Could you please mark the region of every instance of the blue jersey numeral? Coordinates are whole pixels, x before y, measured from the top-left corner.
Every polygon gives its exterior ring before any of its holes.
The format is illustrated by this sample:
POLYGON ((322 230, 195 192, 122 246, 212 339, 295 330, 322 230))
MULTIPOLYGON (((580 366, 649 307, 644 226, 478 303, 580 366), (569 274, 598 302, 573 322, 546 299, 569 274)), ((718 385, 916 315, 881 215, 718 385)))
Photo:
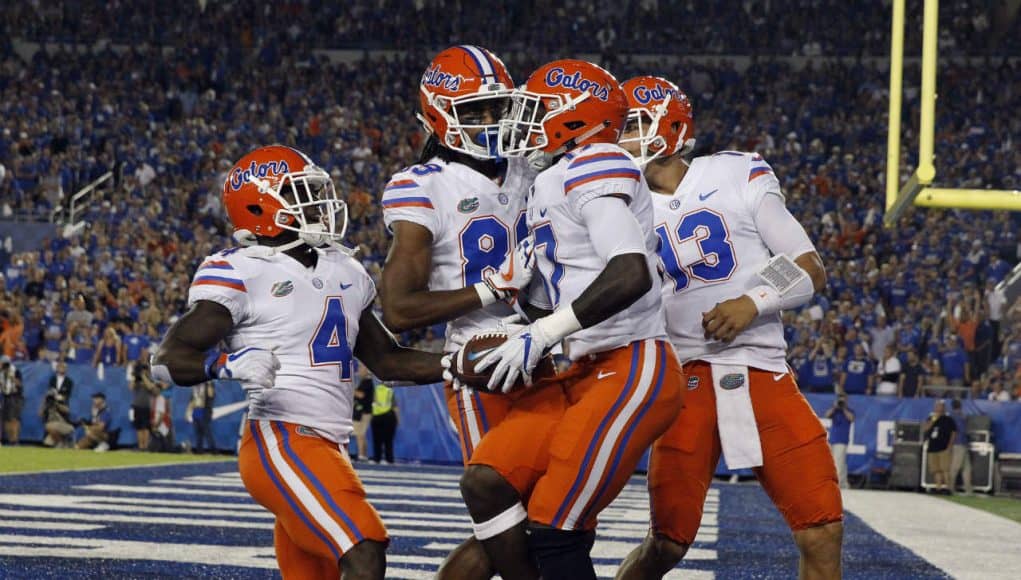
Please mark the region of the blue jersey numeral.
POLYGON ((729 231, 722 216, 705 208, 683 216, 676 230, 676 242, 664 224, 656 227, 656 233, 660 239, 659 254, 666 273, 674 282, 674 291, 679 292, 687 288, 692 276, 706 283, 720 282, 729 279, 735 270, 737 265, 734 249, 729 237, 729 231), (695 243, 701 258, 689 264, 681 264, 678 256, 682 245, 695 243))
POLYGON ((493 216, 480 216, 471 220, 461 232, 460 237, 462 260, 462 270, 465 286, 472 285, 481 281, 485 275, 497 271, 508 254, 510 247, 510 232, 507 226, 493 216))
POLYGON ((340 367, 341 378, 346 381, 353 378, 352 368, 353 354, 348 342, 347 333, 347 323, 341 297, 337 296, 327 297, 325 307, 321 322, 309 344, 309 350, 313 366, 336 365, 340 367))
POLYGON ((557 240, 551 224, 547 222, 535 227, 533 231, 535 238, 535 252, 543 251, 546 258, 553 265, 553 269, 549 279, 543 274, 543 282, 547 293, 555 308, 560 304, 560 287, 565 271, 564 265, 557 260, 557 240))

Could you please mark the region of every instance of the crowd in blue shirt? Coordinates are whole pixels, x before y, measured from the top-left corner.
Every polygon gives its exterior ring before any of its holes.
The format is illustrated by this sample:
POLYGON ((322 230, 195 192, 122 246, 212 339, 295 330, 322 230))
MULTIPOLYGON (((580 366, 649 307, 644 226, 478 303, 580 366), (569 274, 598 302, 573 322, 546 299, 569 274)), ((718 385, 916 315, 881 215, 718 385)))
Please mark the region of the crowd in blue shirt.
MULTIPOLYGON (((369 272, 377 277, 389 244, 377 199, 389 175, 415 160, 424 138, 414 118, 420 76, 430 57, 420 36, 394 37, 391 42, 411 50, 390 54, 368 53, 353 63, 334 62, 302 50, 334 22, 265 43, 257 33, 252 44, 222 40, 235 24, 223 9, 256 32, 271 23, 262 9, 247 11, 247 3, 207 3, 211 15, 193 29, 178 21, 199 8, 184 2, 179 13, 167 4, 145 5, 146 27, 132 26, 140 14, 120 11, 131 2, 101 3, 84 0, 52 4, 82 8, 83 27, 74 30, 67 16, 32 20, 31 10, 52 11, 52 6, 20 5, 12 11, 28 39, 94 38, 100 27, 116 39, 162 42, 173 33, 176 48, 140 44, 75 51, 63 46, 18 53, 8 34, 0 51, 0 219, 44 219, 80 187, 110 170, 116 185, 88 210, 89 228, 72 238, 50 238, 39 250, 11 255, 0 249, 0 346, 16 358, 66 358, 82 363, 122 364, 141 358, 183 308, 190 279, 201 258, 231 244, 219 195, 225 172, 239 156, 258 145, 277 142, 298 146, 329 171, 349 204, 352 220, 346 243, 356 247, 369 272)), ((962 384, 976 397, 1010 400, 1021 387, 1021 315, 1000 303, 991 288, 1018 262, 1019 217, 1003 212, 913 210, 893 229, 882 229, 885 164, 886 71, 865 61, 817 61, 803 67, 756 53, 747 69, 730 59, 673 61, 662 66, 640 65, 628 56, 609 57, 602 62, 622 80, 637 74, 660 74, 674 80, 693 100, 699 155, 723 149, 758 151, 771 163, 784 188, 788 205, 813 238, 827 267, 830 286, 807 307, 784 315, 791 362, 806 390, 878 393, 896 358, 903 397, 921 394, 925 384, 962 384)), ((1000 58, 976 63, 948 63, 940 69, 937 182, 951 186, 1017 188, 1021 182, 1021 117, 1009 113, 1021 109, 1021 69, 1000 58)), ((519 81, 547 57, 541 49, 505 59, 519 81)), ((851 30, 868 37, 866 20, 840 32, 824 50, 840 55, 851 30)), ((905 109, 906 135, 916 134, 918 96, 909 94, 905 109)), ((720 51, 709 41, 702 52, 742 52, 755 48, 728 37, 720 51)), ((313 1, 282 3, 301 19, 320 4, 313 1)), ((779 35, 747 35, 779 44, 761 54, 790 52, 779 35)), ((955 44, 982 53, 974 35, 961 34, 955 44)), ((528 21, 510 2, 493 4, 513 19, 528 21)), ((621 30, 623 45, 646 42, 644 35, 621 30)), ((365 2, 351 2, 323 10, 365 10, 365 2)), ((389 22, 374 22, 373 38, 384 38, 389 22)), ((910 138, 903 154, 905 167, 915 164, 910 138)), ((332 38, 357 44, 362 32, 351 32, 332 38)), ((790 10, 796 3, 770 3, 774 10, 790 10)), ((705 22, 724 15, 709 6, 705 22)), ((410 332, 404 339, 412 343, 425 335, 410 332)))

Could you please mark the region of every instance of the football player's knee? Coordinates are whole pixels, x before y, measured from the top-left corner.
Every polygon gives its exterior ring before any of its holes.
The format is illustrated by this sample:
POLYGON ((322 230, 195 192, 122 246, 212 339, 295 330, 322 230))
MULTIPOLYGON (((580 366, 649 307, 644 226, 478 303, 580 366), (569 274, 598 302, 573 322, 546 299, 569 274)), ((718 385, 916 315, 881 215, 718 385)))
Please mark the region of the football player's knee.
POLYGON ((643 547, 646 557, 654 562, 657 568, 664 569, 670 569, 677 565, 683 558, 688 550, 689 546, 659 535, 652 535, 645 540, 643 547))
POLYGON ((343 580, 383 580, 386 566, 385 551, 385 544, 374 540, 363 540, 345 553, 340 560, 341 576, 343 580))
POLYGON ((814 557, 825 556, 835 552, 839 553, 843 535, 843 525, 842 520, 801 530, 794 533, 795 540, 800 552, 807 557, 814 557))
POLYGON ((478 511, 481 516, 487 518, 493 516, 520 500, 516 491, 498 472, 488 466, 482 465, 470 465, 465 470, 460 480, 460 490, 467 506, 474 516, 478 511))

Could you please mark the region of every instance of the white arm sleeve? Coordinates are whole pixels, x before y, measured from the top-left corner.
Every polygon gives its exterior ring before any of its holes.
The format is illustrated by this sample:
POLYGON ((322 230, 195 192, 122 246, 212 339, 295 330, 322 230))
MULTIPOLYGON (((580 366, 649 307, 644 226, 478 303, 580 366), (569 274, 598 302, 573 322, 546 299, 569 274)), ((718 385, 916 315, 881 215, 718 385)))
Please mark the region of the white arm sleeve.
POLYGON ((815 251, 814 245, 809 238, 803 227, 785 206, 783 198, 776 194, 766 193, 762 198, 757 209, 754 214, 755 225, 761 237, 772 254, 787 254, 792 260, 806 253, 815 251))
POLYGON ((590 240, 598 255, 606 262, 615 256, 634 253, 646 254, 646 250, 643 232, 640 225, 625 200, 614 196, 604 196, 590 200, 580 209, 590 240))

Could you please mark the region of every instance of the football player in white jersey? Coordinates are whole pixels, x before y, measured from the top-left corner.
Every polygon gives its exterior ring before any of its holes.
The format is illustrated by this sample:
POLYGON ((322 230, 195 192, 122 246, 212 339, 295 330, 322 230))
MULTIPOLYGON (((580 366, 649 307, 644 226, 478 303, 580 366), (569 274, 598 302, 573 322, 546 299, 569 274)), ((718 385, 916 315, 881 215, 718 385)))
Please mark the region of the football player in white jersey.
POLYGON ((788 367, 780 311, 806 304, 825 284, 825 267, 803 228, 786 208, 780 185, 770 166, 759 154, 725 151, 686 162, 682 157, 694 146, 694 126, 689 99, 672 83, 659 77, 636 77, 623 84, 630 108, 628 129, 620 143, 638 159, 654 195, 656 232, 664 277, 663 296, 667 330, 681 360, 688 391, 685 406, 670 429, 654 444, 648 472, 653 524, 646 541, 625 560, 617 578, 636 579, 660 578, 677 564, 695 539, 707 491, 721 453, 731 469, 751 468, 791 528, 801 555, 801 578, 839 578, 841 570, 842 504, 834 465, 822 425, 802 395, 788 367))
POLYGON ((501 146, 507 155, 525 156, 541 170, 528 197, 528 226, 535 240, 536 269, 554 309, 481 359, 475 369, 494 368, 489 386, 506 392, 520 375, 528 379, 542 355, 563 339, 565 353, 574 363, 564 379, 512 393, 520 397, 505 420, 489 432, 475 451, 461 480, 462 494, 475 523, 475 532, 503 578, 587 579, 596 577, 589 553, 594 540, 597 516, 624 486, 644 452, 671 423, 682 405, 679 365, 666 336, 661 305, 651 195, 633 158, 616 145, 627 115, 627 104, 617 79, 597 65, 577 60, 558 60, 538 68, 515 94, 511 118, 501 122, 501 146), (542 398, 561 389, 566 396, 567 409, 543 404, 542 398))
POLYGON ((239 161, 228 175, 223 188, 223 201, 241 246, 209 256, 199 267, 188 293, 189 310, 171 327, 153 359, 153 375, 160 380, 187 386, 218 379, 239 380, 250 401, 249 417, 239 452, 239 467, 243 483, 253 498, 276 515, 274 539, 278 563, 284 578, 382 579, 385 571, 386 530, 369 502, 345 451, 352 427, 353 367, 355 356, 379 378, 428 383, 442 378, 441 355, 401 348, 371 310, 376 291, 367 271, 338 244, 347 225, 346 205, 337 197, 330 176, 297 149, 276 145, 255 149, 239 161))
MULTIPOLYGON (((503 63, 487 49, 471 45, 457 45, 438 53, 425 72, 420 82, 420 119, 430 135, 418 163, 395 174, 385 187, 382 200, 384 222, 394 235, 383 272, 380 291, 384 322, 397 332, 447 321, 445 352, 456 352, 468 338, 481 331, 495 329, 514 311, 506 301, 514 299, 518 287, 530 280, 530 269, 513 262, 513 253, 519 241, 527 249, 524 198, 535 174, 523 159, 501 159, 497 151, 498 121, 508 113, 513 82, 503 63)), ((467 389, 455 391, 450 383, 444 388, 449 412, 459 435, 465 464, 487 431, 503 421, 513 401, 507 396, 467 389)), ((473 539, 454 551, 441 569, 439 578, 489 578, 493 574, 481 548, 473 539)))

